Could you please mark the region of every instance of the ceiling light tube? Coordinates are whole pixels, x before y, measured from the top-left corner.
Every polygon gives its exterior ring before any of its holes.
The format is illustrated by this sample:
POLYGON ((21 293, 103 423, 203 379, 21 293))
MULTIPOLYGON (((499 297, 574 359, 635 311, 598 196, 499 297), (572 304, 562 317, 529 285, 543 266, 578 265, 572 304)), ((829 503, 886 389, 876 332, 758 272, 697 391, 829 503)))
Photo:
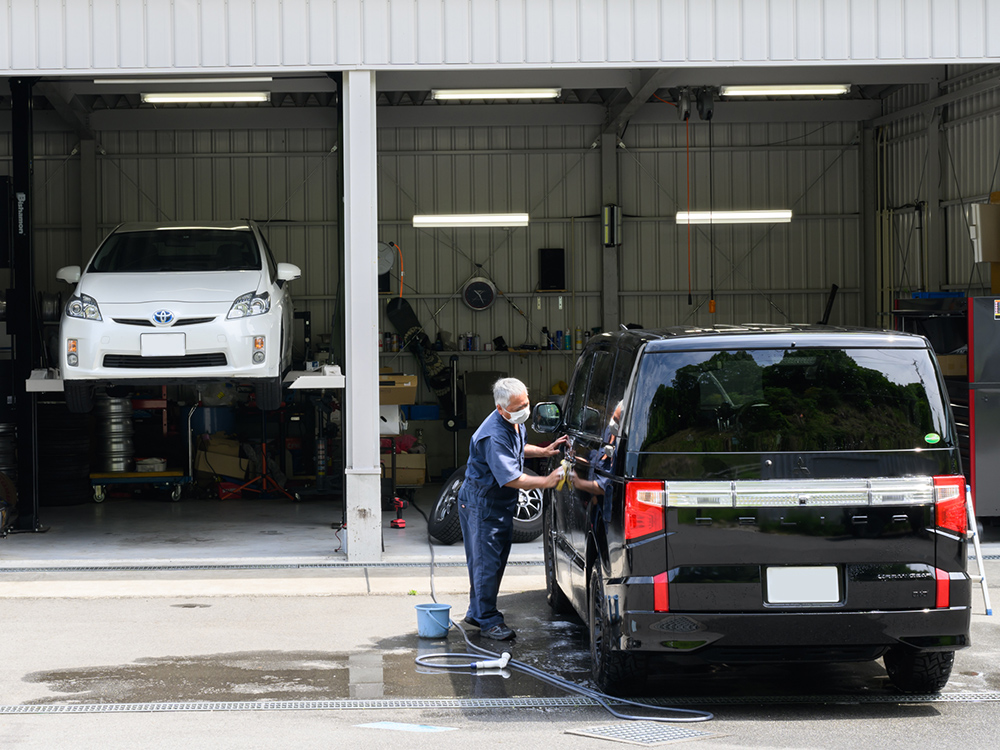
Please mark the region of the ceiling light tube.
POLYGON ((795 85, 725 85, 720 87, 720 95, 725 96, 835 96, 847 94, 850 90, 850 84, 797 84, 795 85))
POLYGON ((414 227, 498 227, 527 226, 529 221, 528 213, 516 213, 514 214, 465 214, 443 215, 414 215, 412 221, 414 227))
POLYGON ((770 223, 789 223, 792 218, 792 210, 748 210, 744 211, 722 211, 676 212, 676 224, 725 224, 770 223))
POLYGON ((182 86, 190 84, 231 84, 254 83, 273 82, 273 76, 257 76, 255 77, 202 77, 180 78, 114 78, 94 79, 93 84, 100 85, 135 84, 139 85, 154 84, 166 84, 174 86, 182 86))
POLYGON ((172 93, 141 93, 142 102, 152 104, 205 103, 268 102, 270 98, 270 92, 176 92, 172 93))
POLYGON ((496 99, 551 99, 558 98, 561 94, 561 88, 498 88, 496 89, 433 89, 431 93, 432 98, 439 100, 473 100, 496 99))

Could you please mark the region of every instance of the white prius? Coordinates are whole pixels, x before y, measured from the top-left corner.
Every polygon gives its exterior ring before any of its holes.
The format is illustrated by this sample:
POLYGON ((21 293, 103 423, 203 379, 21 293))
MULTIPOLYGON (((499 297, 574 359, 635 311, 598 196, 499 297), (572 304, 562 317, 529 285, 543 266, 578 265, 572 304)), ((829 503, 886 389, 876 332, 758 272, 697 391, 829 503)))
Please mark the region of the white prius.
POLYGON ((258 406, 266 410, 279 408, 282 398, 282 378, 291 366, 292 303, 287 283, 302 274, 296 265, 276 262, 258 227, 251 221, 227 222, 128 223, 117 226, 102 243, 83 271, 78 265, 61 268, 56 277, 77 287, 63 310, 60 327, 60 365, 67 405, 73 413, 91 410, 95 386, 161 385, 230 379, 255 386, 258 406))

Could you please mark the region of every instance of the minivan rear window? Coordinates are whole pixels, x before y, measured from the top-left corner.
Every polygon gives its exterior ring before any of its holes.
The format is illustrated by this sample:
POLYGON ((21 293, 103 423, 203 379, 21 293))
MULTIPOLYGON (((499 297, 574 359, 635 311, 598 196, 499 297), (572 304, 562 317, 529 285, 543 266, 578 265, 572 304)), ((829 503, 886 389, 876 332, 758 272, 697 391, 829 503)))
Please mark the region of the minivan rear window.
POLYGON ((908 450, 951 447, 946 408, 927 349, 839 349, 799 348, 654 352, 644 355, 634 393, 629 448, 645 452, 707 452, 908 450))

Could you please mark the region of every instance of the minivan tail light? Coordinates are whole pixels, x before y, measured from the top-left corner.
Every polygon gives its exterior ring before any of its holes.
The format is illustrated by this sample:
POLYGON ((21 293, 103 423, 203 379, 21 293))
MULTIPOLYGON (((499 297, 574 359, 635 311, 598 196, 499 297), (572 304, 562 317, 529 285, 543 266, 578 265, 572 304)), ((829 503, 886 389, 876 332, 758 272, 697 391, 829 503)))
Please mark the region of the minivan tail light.
POLYGON ((965 479, 962 475, 954 476, 933 476, 935 496, 935 514, 937 527, 949 530, 961 535, 965 534, 967 530, 967 516, 965 504, 965 479))
POLYGON ((624 528, 626 541, 663 531, 665 527, 664 518, 666 493, 662 482, 628 481, 626 485, 625 498, 625 519, 624 528))
POLYGON ((936 608, 950 608, 950 576, 948 572, 935 568, 936 590, 936 595, 935 604, 936 608))
POLYGON ((668 576, 668 572, 663 572, 653 577, 654 593, 654 611, 659 612, 669 612, 668 576))

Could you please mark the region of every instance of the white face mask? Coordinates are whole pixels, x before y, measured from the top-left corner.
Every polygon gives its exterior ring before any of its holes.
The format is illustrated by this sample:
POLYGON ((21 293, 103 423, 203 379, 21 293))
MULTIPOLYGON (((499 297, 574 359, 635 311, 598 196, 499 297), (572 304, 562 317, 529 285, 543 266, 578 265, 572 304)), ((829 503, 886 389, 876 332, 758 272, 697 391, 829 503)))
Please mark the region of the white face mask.
POLYGON ((517 425, 525 423, 528 419, 530 415, 530 405, 517 412, 509 412, 509 416, 503 416, 509 423, 517 425))

